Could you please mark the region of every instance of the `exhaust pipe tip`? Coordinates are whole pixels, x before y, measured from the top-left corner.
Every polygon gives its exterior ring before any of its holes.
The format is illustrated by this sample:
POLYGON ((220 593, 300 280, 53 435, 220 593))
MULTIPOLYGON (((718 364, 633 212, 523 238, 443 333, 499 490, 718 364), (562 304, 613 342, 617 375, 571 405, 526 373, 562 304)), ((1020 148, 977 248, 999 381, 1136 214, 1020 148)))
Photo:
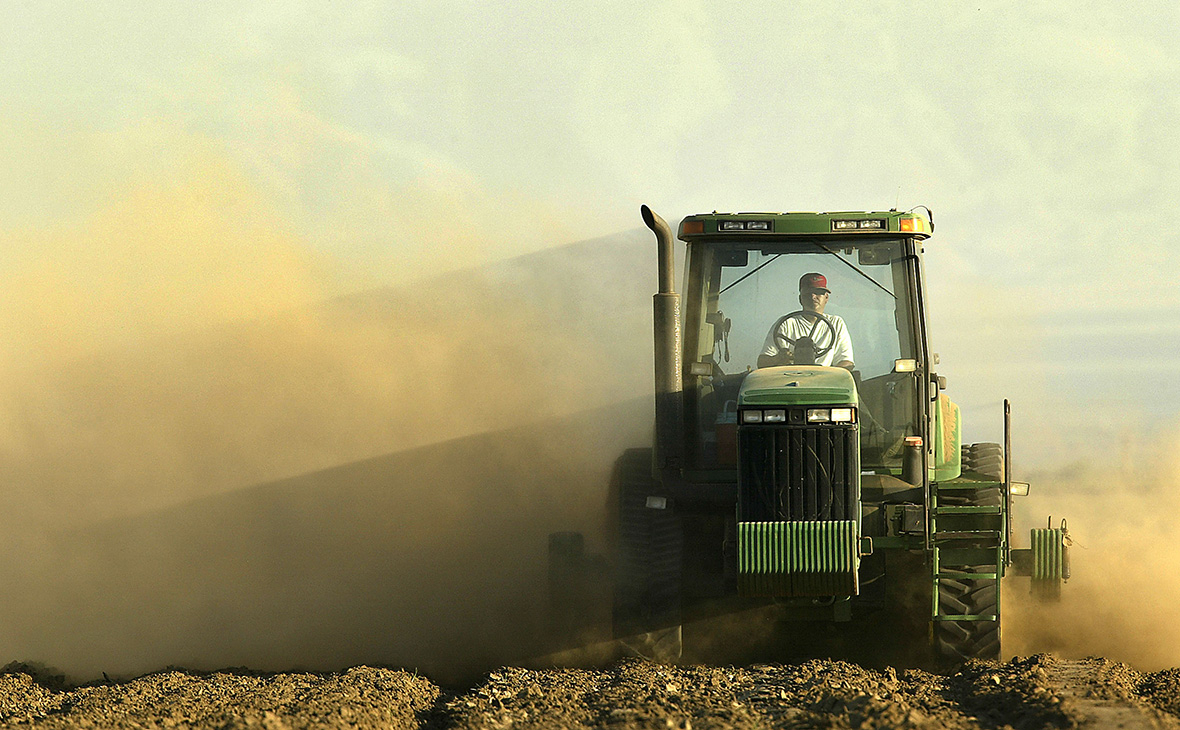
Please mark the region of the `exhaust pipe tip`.
POLYGON ((641 216, 645 224, 648 227, 654 231, 656 230, 656 221, 659 217, 646 205, 644 203, 641 207, 641 216))
POLYGON ((666 236, 670 243, 672 236, 671 229, 667 222, 647 205, 641 205, 641 216, 646 226, 655 233, 657 237, 666 236))
POLYGON ((671 229, 665 220, 646 205, 641 205, 641 215, 644 222, 654 234, 657 240, 658 250, 659 293, 674 293, 673 236, 671 229))

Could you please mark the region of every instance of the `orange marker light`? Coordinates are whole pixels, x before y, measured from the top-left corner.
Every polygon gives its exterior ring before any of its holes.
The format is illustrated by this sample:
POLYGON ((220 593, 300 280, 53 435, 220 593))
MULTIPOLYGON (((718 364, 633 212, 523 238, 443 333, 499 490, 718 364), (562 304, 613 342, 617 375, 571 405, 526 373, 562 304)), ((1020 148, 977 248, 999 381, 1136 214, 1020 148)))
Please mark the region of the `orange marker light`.
POLYGON ((700 220, 693 220, 691 221, 684 221, 681 226, 681 235, 704 234, 704 222, 700 220))
POLYGON ((899 230, 903 232, 922 232, 929 233, 930 231, 925 219, 921 218, 899 218, 899 230))

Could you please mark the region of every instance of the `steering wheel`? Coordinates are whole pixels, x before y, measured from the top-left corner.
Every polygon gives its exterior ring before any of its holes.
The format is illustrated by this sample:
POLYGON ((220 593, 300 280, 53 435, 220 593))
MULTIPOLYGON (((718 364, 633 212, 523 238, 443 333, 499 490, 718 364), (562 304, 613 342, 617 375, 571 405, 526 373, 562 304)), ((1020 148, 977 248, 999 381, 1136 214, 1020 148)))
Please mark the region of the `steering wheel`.
POLYGON ((829 344, 821 349, 817 347, 815 351, 815 357, 819 358, 824 356, 833 348, 836 341, 836 335, 834 327, 829 319, 821 314, 801 310, 786 315, 776 322, 773 328, 776 340, 781 340, 794 347, 796 341, 778 333, 778 329, 790 319, 800 319, 806 324, 812 315, 818 319, 811 326, 811 330, 807 336, 812 342, 814 347, 815 340, 812 336, 821 323, 826 326, 830 334, 829 344))

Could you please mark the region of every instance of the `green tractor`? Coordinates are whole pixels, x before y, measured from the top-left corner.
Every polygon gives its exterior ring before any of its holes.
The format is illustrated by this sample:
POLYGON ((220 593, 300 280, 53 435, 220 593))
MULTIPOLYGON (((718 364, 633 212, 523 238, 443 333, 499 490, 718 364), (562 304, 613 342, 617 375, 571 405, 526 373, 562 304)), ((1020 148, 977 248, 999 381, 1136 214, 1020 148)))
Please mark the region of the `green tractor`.
MULTIPOLYGON (((948 661, 998 658, 1001 651, 1001 580, 1006 573, 1030 575, 1034 595, 1053 599, 1069 573, 1066 525, 1032 530, 1030 549, 1012 549, 1012 495, 1028 494, 1028 484, 1009 479, 1010 410, 1004 405, 1004 443, 961 444, 960 409, 948 398, 929 343, 922 253, 934 226, 930 212, 695 214, 682 220, 677 237, 688 245, 684 301, 675 291, 672 230, 644 205, 642 218, 658 239, 659 290, 654 301, 656 416, 654 448, 629 450, 616 463, 609 499, 613 634, 631 652, 664 662, 681 656, 684 623, 699 617, 773 604, 788 628, 793 621, 839 628, 843 622, 885 620, 886 635, 948 661)), ((559 605, 572 567, 587 564, 578 534, 559 533, 550 537, 550 573, 559 605)))

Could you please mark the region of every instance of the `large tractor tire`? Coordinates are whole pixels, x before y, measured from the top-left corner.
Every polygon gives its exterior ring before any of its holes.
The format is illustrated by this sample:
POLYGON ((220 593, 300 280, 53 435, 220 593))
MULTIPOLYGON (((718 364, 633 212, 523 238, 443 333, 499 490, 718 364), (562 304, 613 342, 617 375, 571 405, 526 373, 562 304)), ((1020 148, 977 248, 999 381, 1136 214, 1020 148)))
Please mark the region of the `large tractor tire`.
MULTIPOLYGON (((1001 647, 1000 634, 1000 622, 996 620, 976 620, 972 621, 935 621, 935 638, 936 651, 942 660, 955 663, 969 659, 980 659, 999 660, 1001 647)), ((983 616, 996 614, 998 593, 995 579, 943 578, 939 582, 939 604, 945 612, 964 615, 983 616)), ((990 566, 974 566, 966 568, 963 572, 981 572, 994 569, 990 566)))
MULTIPOLYGON (((999 618, 999 584, 996 578, 964 577, 973 574, 998 573, 998 565, 942 565, 937 583, 940 614, 979 617, 995 616, 995 619, 935 621, 933 637, 937 656, 945 663, 956 663, 969 659, 999 660, 1001 648, 1001 630, 999 618)), ((990 481, 1002 481, 1003 467, 1002 450, 996 443, 964 446, 964 469, 973 472, 969 476, 983 477, 990 481)), ((949 490, 939 493, 939 504, 949 506, 1003 507, 1003 488, 993 486, 964 490, 949 490)), ((964 547, 995 547, 1002 538, 1003 520, 999 515, 978 517, 981 523, 965 529, 995 529, 991 537, 981 536, 978 542, 968 542, 964 547)))
POLYGON ((1004 481, 1004 464, 1003 449, 1000 444, 984 442, 962 446, 962 462, 964 471, 973 472, 990 480, 1000 482, 1004 481))
POLYGON ((615 581, 612 619, 614 635, 627 653, 662 663, 674 662, 682 653, 682 633, 680 617, 682 532, 680 522, 671 512, 670 505, 656 495, 656 484, 651 475, 651 449, 636 449, 625 452, 616 463, 609 506, 615 519, 615 581))

